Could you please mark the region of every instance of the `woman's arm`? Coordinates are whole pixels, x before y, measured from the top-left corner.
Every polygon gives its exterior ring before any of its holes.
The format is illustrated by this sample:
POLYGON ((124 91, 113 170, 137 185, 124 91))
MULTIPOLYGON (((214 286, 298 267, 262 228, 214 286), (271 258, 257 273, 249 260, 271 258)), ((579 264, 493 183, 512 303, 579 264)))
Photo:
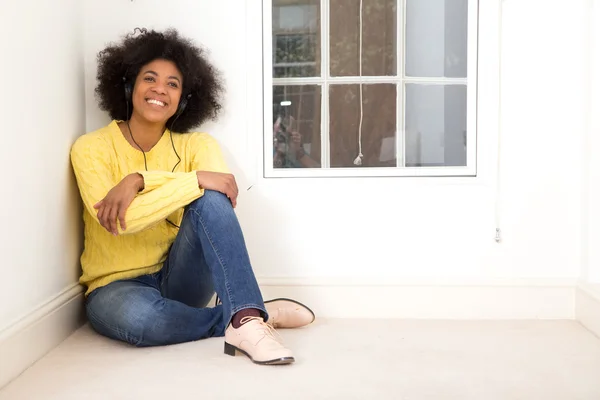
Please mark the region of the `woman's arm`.
POLYGON ((141 171, 128 175, 119 182, 115 182, 110 166, 102 149, 107 144, 99 138, 83 138, 74 145, 71 154, 72 162, 83 202, 90 214, 104 227, 113 234, 132 234, 145 229, 165 219, 173 212, 187 205, 204 194, 204 189, 219 191, 227 195, 235 208, 238 192, 234 176, 229 173, 218 144, 215 139, 205 134, 191 134, 188 150, 192 172, 141 171))
MULTIPOLYGON (((218 143, 214 138, 207 134, 201 133, 189 133, 190 137, 186 149, 186 156, 190 161, 190 171, 196 171, 217 172, 226 174, 230 173, 225 161, 218 143)), ((180 177, 186 173, 182 172, 153 171, 136 171, 143 177, 144 187, 140 194, 144 194, 158 188, 171 181, 180 177)))
MULTIPOLYGON (((124 222, 119 230, 116 224, 116 216, 112 220, 115 225, 112 229, 102 224, 106 228, 113 233, 124 234, 132 234, 145 229, 165 219, 176 210, 183 207, 203 195, 204 191, 199 186, 196 170, 188 173, 181 173, 164 181, 162 185, 151 190, 144 189, 140 194, 136 194, 130 204, 119 204, 125 207, 122 217, 124 222)), ((115 183, 111 168, 106 158, 107 152, 102 152, 103 141, 92 138, 86 138, 82 140, 78 140, 71 151, 71 159, 79 188, 84 205, 89 213, 100 223, 98 211, 95 207, 102 201, 106 201, 109 194, 118 188, 120 193, 135 191, 140 188, 132 184, 131 178, 126 177, 121 181, 115 183)))

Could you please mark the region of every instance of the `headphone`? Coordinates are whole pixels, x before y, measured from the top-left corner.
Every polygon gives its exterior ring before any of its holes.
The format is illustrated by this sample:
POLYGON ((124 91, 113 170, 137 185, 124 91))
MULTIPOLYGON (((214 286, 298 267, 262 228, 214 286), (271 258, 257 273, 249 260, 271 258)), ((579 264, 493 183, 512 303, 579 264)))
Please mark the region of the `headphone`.
MULTIPOLYGON (((183 112, 184 112, 188 104, 188 100, 193 96, 189 94, 186 96, 181 96, 177 111, 175 115, 177 119, 183 112)), ((132 102, 133 86, 129 81, 128 83, 126 77, 123 77, 125 97, 127 102, 132 102)))

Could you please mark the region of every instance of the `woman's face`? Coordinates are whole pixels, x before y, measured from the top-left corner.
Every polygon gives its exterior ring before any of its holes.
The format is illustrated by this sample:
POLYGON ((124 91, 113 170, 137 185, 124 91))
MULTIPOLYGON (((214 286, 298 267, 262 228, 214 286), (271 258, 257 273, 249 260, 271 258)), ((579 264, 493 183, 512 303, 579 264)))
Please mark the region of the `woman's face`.
POLYGON ((132 99, 133 105, 133 113, 149 122, 166 124, 167 120, 176 113, 182 92, 182 75, 173 62, 165 60, 157 59, 143 66, 138 75, 135 82, 132 99))

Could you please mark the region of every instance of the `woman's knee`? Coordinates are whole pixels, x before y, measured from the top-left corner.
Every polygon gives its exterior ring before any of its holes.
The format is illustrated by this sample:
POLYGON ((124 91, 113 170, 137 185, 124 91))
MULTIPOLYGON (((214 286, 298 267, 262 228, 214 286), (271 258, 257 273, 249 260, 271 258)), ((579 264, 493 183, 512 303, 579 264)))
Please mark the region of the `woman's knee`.
POLYGON ((125 286, 121 288, 110 288, 102 289, 90 299, 86 305, 86 312, 91 325, 95 331, 110 338, 126 342, 139 347, 167 344, 168 336, 164 330, 165 326, 159 323, 161 319, 160 313, 164 307, 164 299, 146 292, 152 290, 151 288, 138 290, 125 286))
POLYGON ((205 190, 203 196, 190 203, 189 208, 192 208, 196 210, 204 209, 208 208, 212 210, 217 209, 232 209, 232 204, 228 197, 224 194, 220 192, 211 190, 205 190))

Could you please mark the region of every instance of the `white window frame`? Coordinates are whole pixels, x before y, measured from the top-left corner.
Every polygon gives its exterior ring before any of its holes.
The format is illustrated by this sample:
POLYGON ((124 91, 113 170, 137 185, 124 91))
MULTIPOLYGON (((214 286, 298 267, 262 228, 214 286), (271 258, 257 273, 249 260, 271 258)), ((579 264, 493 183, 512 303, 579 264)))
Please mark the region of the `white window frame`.
MULTIPOLYGON (((263 0, 263 38, 264 148, 263 158, 264 178, 335 177, 396 177, 400 176, 417 177, 421 176, 456 177, 477 177, 477 104, 478 16, 479 8, 478 0, 468 0, 468 53, 467 78, 417 78, 405 76, 405 62, 404 29, 397 29, 397 76, 363 76, 361 80, 357 77, 331 77, 329 65, 329 0, 320 0, 321 22, 321 77, 293 78, 273 78, 272 45, 272 0, 263 0), (402 86, 407 83, 448 84, 467 84, 467 166, 408 167, 356 167, 330 168, 329 117, 329 84, 364 84, 385 83, 397 85, 396 120, 397 127, 401 130, 396 136, 398 165, 403 165, 405 158, 404 140, 405 91, 402 86), (272 105, 274 84, 285 85, 301 85, 311 84, 321 85, 321 168, 273 168, 273 140, 272 105)), ((405 27, 405 18, 406 0, 397 0, 397 27, 405 27)))

